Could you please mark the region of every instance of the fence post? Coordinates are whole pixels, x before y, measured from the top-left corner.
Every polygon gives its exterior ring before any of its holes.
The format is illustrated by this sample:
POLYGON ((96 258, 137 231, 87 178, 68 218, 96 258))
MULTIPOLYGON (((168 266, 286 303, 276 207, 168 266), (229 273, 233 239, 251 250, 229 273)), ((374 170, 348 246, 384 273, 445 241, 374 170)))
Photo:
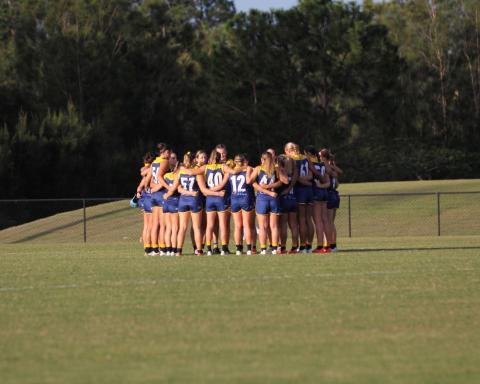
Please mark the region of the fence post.
POLYGON ((88 242, 87 241, 86 222, 86 204, 85 199, 82 199, 83 205, 83 231, 84 243, 88 242))
POLYGON ((351 196, 349 193, 348 198, 348 222, 349 238, 353 237, 352 236, 351 219, 351 196))
POLYGON ((440 192, 438 192, 436 193, 437 199, 437 235, 440 236, 441 236, 441 229, 440 212, 440 192))

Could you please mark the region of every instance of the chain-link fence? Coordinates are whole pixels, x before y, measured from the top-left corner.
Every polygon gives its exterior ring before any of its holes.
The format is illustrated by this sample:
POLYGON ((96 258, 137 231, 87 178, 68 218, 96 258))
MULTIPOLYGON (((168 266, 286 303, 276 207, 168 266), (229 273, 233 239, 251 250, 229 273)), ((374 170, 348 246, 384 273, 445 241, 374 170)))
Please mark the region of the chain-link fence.
MULTIPOLYGON (((471 235, 480 235, 480 191, 476 192, 458 192, 358 195, 341 195, 341 208, 337 212, 336 222, 338 237, 381 237, 414 236, 471 235)), ((128 199, 123 198, 93 199, 45 199, 23 200, 0 200, 0 243, 41 242, 45 243, 62 242, 94 242, 101 243, 138 241, 142 230, 143 218, 141 210, 129 208, 128 199)))

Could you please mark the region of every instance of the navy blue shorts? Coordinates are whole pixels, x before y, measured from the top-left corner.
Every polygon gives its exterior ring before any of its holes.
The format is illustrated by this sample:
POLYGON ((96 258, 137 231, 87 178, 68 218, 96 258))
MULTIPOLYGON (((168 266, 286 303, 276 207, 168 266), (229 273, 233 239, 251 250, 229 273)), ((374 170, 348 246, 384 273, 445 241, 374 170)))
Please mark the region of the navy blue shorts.
POLYGON ((297 204, 311 204, 313 200, 313 191, 311 186, 295 186, 294 189, 295 197, 296 195, 297 204))
POLYGON ((264 215, 272 213, 273 214, 279 214, 280 212, 279 203, 279 199, 267 195, 259 194, 257 197, 255 207, 256 213, 264 215))
POLYGON ((164 201, 163 197, 166 192, 166 189, 162 189, 162 190, 155 192, 151 194, 151 203, 152 207, 158 207, 162 208, 164 203, 164 201))
POLYGON ((334 190, 329 190, 328 193, 327 208, 330 209, 338 209, 340 205, 340 197, 338 191, 334 190))
POLYGON ((179 197, 177 196, 172 196, 168 198, 168 199, 164 201, 163 210, 164 213, 178 213, 179 199, 179 197))
POLYGON ((142 193, 141 198, 140 198, 138 203, 140 208, 146 213, 152 213, 151 196, 151 194, 149 193, 142 193))
POLYGON ((324 202, 328 200, 328 193, 327 189, 323 188, 321 188, 313 187, 313 200, 317 202, 324 202))
POLYGON ((280 213, 284 214, 291 213, 296 213, 297 211, 297 202, 295 196, 295 195, 286 194, 288 195, 280 195, 279 201, 279 205, 280 213))
POLYGON ((189 212, 196 213, 201 211, 203 207, 202 206, 202 201, 201 196, 193 196, 181 195, 179 199, 178 206, 178 212, 189 212))
POLYGON ((205 206, 205 210, 208 212, 221 212, 225 211, 228 207, 223 196, 208 196, 206 197, 205 206))
POLYGON ((252 197, 247 195, 235 195, 235 194, 231 196, 231 211, 232 213, 236 213, 240 211, 241 210, 246 211, 248 212, 253 210, 254 208, 254 202, 252 197))

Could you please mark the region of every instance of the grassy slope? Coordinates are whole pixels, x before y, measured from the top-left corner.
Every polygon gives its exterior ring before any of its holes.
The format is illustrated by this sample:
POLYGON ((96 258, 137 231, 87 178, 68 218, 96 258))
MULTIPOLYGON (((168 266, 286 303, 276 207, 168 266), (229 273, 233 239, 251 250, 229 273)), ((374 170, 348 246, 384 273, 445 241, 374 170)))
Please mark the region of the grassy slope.
MULTIPOLYGON (((422 250, 397 250, 370 252, 354 251, 325 256, 311 255, 151 258, 137 257, 135 244, 97 245, 0 245, 0 379, 1 383, 86 383, 90 382, 143 383, 226 383, 472 383, 480 381, 480 358, 478 354, 480 317, 479 260, 480 237, 469 237, 466 242, 476 248, 451 250, 449 246, 458 244, 456 238, 420 239, 418 245, 422 250)), ((402 248, 404 239, 380 239, 376 244, 386 248, 402 248)), ((373 245, 362 239, 347 240, 351 248, 360 249, 373 245)))
MULTIPOLYGON (((351 209, 352 235, 356 237, 373 236, 431 236, 437 234, 437 222, 436 215, 437 205, 436 196, 415 196, 351 197, 351 209)), ((123 201, 87 208, 87 238, 89 242, 119 242, 130 243, 138 240, 142 223, 142 218, 138 210, 129 209, 127 201, 123 201)), ((83 242, 83 213, 81 209, 56 215, 20 226, 0 231, 0 243, 25 242, 37 242, 48 243, 83 242)), ((480 234, 480 194, 471 194, 467 195, 441 195, 441 229, 443 235, 473 235, 480 234)), ((480 191, 480 180, 450 180, 448 181, 428 181, 343 184, 340 190, 342 194, 391 193, 474 191, 480 191)), ((338 212, 337 225, 340 238, 348 236, 348 199, 344 198, 338 212)))

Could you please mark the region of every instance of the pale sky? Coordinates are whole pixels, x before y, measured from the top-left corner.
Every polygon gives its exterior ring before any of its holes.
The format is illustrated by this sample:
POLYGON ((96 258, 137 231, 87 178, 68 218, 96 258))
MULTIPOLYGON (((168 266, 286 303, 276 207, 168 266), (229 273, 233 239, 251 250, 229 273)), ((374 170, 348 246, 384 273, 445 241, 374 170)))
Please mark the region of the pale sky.
POLYGON ((247 11, 252 8, 258 9, 263 11, 267 11, 272 8, 280 8, 287 9, 293 6, 297 5, 298 1, 296 0, 234 0, 236 8, 238 12, 243 11, 247 11))

